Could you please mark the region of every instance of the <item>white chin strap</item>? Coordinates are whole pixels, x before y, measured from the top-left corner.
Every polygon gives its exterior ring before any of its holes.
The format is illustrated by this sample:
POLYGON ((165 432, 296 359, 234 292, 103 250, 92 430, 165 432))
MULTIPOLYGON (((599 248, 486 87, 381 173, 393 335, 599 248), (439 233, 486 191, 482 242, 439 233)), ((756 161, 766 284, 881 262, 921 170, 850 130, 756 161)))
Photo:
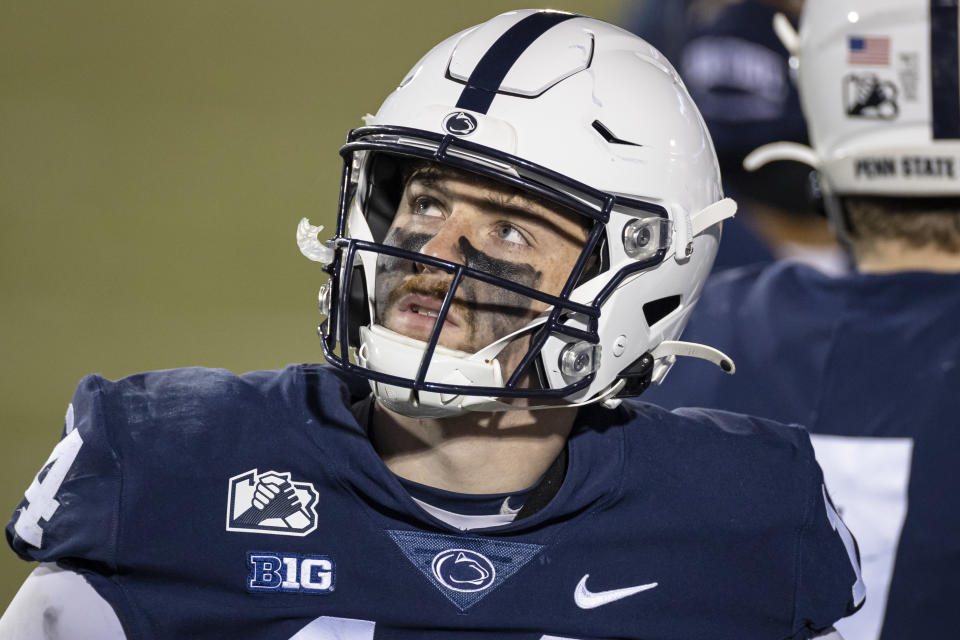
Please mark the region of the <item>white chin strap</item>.
POLYGON ((652 372, 651 385, 658 385, 662 383, 677 357, 687 357, 704 360, 713 363, 726 373, 732 375, 736 370, 733 359, 718 349, 702 344, 680 341, 672 341, 664 340, 650 352, 656 363, 652 372))

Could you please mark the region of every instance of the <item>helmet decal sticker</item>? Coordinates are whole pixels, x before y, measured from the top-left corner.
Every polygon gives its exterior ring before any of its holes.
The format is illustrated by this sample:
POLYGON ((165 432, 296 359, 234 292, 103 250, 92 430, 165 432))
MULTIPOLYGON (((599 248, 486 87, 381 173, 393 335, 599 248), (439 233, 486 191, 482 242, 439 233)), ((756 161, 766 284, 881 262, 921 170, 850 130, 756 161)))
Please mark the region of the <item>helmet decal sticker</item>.
POLYGON ((919 54, 915 51, 911 52, 899 52, 897 58, 899 65, 898 73, 900 86, 903 90, 903 100, 917 102, 920 79, 919 54))
POLYGON ((471 134, 477 129, 478 125, 476 118, 472 115, 463 111, 456 111, 446 116, 443 121, 443 128, 449 133, 460 136, 465 136, 471 134))
POLYGON ((890 38, 885 36, 872 37, 854 36, 848 36, 848 63, 862 65, 885 66, 889 65, 890 59, 890 38))
POLYGON ((868 181, 873 179, 897 177, 907 179, 914 178, 920 178, 955 179, 958 174, 956 167, 956 158, 949 156, 936 156, 932 155, 918 156, 902 156, 898 158, 892 156, 878 157, 868 156, 857 158, 854 164, 854 179, 868 181))
POLYGON ((899 113, 899 107, 897 102, 898 90, 892 81, 882 80, 874 74, 848 74, 844 79, 844 97, 846 114, 851 117, 890 119, 897 117, 899 113))

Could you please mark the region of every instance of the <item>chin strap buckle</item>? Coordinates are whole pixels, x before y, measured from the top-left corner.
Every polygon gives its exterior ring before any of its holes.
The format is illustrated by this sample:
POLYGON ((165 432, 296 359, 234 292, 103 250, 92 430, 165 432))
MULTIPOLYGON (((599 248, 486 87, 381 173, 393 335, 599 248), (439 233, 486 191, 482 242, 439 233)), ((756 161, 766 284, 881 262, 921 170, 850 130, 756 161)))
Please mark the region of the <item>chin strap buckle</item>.
MULTIPOLYGON (((641 395, 649 386, 653 379, 655 359, 648 351, 620 373, 619 378, 623 384, 616 395, 616 399, 635 397, 641 395)), ((604 404, 609 408, 613 408, 609 402, 604 404)))

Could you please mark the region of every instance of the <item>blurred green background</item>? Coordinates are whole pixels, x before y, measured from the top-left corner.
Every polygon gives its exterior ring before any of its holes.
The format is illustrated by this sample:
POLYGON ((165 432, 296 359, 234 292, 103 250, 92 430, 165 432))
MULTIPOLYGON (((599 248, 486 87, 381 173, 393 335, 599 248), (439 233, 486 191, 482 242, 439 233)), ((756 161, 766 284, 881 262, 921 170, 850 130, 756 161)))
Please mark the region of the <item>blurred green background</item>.
MULTIPOLYGON (((196 365, 224 367, 237 372, 319 359, 315 290, 322 279, 319 267, 300 256, 294 241, 296 224, 303 215, 332 229, 340 169, 337 148, 365 113, 372 112, 427 49, 450 34, 517 6, 512 2, 329 2, 298 0, 29 1, 0 3, 0 511, 4 522, 58 439, 65 410, 79 377, 93 371, 114 379, 140 370, 196 365)), ((31 568, 3 545, 0 555, 0 606, 4 609, 31 568)), ((621 11, 615 0, 562 1, 548 5, 613 20, 621 11)))

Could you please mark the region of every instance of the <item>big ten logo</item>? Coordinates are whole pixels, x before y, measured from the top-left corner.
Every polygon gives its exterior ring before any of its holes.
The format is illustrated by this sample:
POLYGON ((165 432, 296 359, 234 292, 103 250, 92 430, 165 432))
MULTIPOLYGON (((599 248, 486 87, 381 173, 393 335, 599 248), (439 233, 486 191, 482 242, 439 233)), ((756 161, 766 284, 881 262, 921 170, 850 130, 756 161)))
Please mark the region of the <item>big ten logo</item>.
POLYGON ((332 592, 334 588, 334 562, 329 556, 285 554, 260 551, 247 552, 247 564, 248 568, 247 589, 253 592, 274 592, 319 594, 332 592))

